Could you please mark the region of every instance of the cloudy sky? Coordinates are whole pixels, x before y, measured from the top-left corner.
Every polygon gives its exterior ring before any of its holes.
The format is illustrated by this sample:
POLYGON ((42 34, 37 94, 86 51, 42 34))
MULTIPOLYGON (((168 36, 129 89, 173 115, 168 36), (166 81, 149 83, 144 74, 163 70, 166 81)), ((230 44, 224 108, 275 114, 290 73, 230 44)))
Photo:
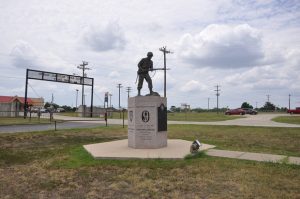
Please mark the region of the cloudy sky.
MULTIPOLYGON (((67 74, 79 74, 83 73, 76 67, 86 60, 92 70, 87 71, 87 76, 95 78, 95 88, 94 105, 103 105, 104 92, 112 93, 112 105, 118 107, 118 83, 122 83, 121 96, 121 106, 127 107, 126 87, 132 87, 131 97, 137 94, 135 81, 136 77, 137 63, 151 50, 154 54, 154 67, 163 67, 163 55, 159 48, 165 46, 174 53, 167 55, 167 67, 171 69, 167 74, 167 88, 168 106, 188 103, 193 107, 207 108, 208 98, 210 98, 210 108, 216 106, 215 86, 220 85, 220 107, 237 108, 245 101, 260 108, 267 100, 268 94, 272 103, 281 107, 288 107, 288 95, 291 94, 291 107, 300 106, 300 0, 294 0, 216 0, 212 1, 202 0, 133 0, 129 1, 121 0, 54 0, 50 1, 32 0, 0 1, 0 95, 15 95, 24 96, 25 78, 27 68, 67 74)), ((53 92, 55 102, 61 105, 65 104, 75 106, 77 88, 81 96, 81 86, 75 85, 29 80, 29 97, 44 97, 46 101, 50 101, 53 92)), ((153 73, 154 90, 163 95, 163 72, 153 73)), ((86 101, 90 101, 90 87, 86 87, 86 101)), ((143 85, 142 95, 148 92, 147 84, 143 85)))

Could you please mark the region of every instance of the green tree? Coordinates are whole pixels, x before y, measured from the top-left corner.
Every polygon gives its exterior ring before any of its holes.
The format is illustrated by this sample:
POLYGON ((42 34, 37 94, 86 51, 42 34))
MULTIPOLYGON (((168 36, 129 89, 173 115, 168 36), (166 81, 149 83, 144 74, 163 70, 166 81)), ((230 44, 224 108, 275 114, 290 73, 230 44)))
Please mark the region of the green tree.
POLYGON ((253 106, 251 105, 247 102, 243 102, 241 106, 241 108, 248 108, 253 109, 253 106))
POLYGON ((180 112, 180 108, 175 106, 171 106, 170 109, 170 111, 175 112, 180 112))
POLYGON ((69 106, 65 105, 61 106, 61 108, 63 108, 66 112, 70 112, 73 111, 73 108, 69 106))
POLYGON ((276 107, 275 105, 270 102, 266 102, 265 105, 260 109, 267 111, 275 111, 276 107))
MULTIPOLYGON (((51 103, 50 102, 46 102, 44 106, 45 109, 49 108, 51 105, 51 103)), ((52 104, 54 109, 56 109, 60 106, 58 105, 54 103, 52 104)))

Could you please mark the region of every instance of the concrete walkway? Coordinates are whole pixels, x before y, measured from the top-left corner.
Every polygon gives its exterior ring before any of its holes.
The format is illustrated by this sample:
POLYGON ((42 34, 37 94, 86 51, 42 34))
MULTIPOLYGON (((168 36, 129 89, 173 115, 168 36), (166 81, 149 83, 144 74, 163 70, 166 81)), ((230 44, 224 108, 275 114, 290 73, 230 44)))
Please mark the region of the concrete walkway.
MULTIPOLYGON (((300 117, 298 116, 291 116, 287 114, 260 114, 256 115, 246 115, 246 117, 237 119, 223 121, 209 122, 205 122, 183 121, 168 121, 168 124, 184 124, 205 125, 223 125, 244 126, 252 126, 271 127, 285 127, 296 128, 300 128, 300 125, 294 124, 280 123, 272 121, 272 119, 276 117, 281 116, 300 117)), ((104 123, 106 122, 100 120, 99 118, 99 121, 90 121, 92 120, 96 120, 92 118, 85 118, 71 117, 58 115, 54 115, 55 119, 66 120, 81 120, 80 122, 84 122, 83 120, 96 123, 104 123)), ((115 124, 118 125, 122 125, 124 120, 120 119, 112 119, 108 118, 108 124, 111 125, 115 124)), ((127 121, 125 118, 124 124, 127 125, 127 121)))
POLYGON ((291 164, 295 164, 300 165, 300 157, 290 157, 283 155, 278 155, 259 153, 244 152, 236 151, 220 150, 214 149, 210 149, 208 150, 207 151, 207 155, 212 156, 221 157, 238 159, 249 160, 264 162, 268 162, 281 163, 285 162, 291 164))
POLYGON ((246 115, 246 117, 237 119, 223 121, 211 122, 200 122, 180 121, 168 121, 168 124, 187 124, 206 125, 224 125, 243 126, 252 126, 271 127, 283 127, 300 128, 300 125, 294 124, 280 123, 272 121, 273 118, 280 116, 300 117, 298 116, 293 116, 286 114, 260 114, 256 115, 246 115))
MULTIPOLYGON (((190 147, 192 142, 184 140, 178 139, 168 139, 168 143, 167 147, 160 148, 156 149, 136 149, 128 147, 128 139, 123 139, 125 140, 120 140, 94 144, 84 145, 84 148, 96 159, 158 159, 184 159, 185 156, 189 154, 190 147)), ((202 144, 199 150, 205 150, 216 147, 215 146, 206 144, 202 144)))

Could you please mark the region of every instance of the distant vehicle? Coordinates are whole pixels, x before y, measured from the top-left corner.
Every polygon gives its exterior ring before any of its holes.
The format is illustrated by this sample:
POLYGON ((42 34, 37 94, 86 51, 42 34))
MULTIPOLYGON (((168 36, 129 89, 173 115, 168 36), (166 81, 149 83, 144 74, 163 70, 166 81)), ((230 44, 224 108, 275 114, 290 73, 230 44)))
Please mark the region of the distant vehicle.
POLYGON ((33 108, 29 110, 31 111, 29 112, 33 113, 37 113, 38 112, 38 108, 33 108))
POLYGON ((291 109, 287 110, 287 113, 294 114, 300 114, 300 107, 296 107, 296 109, 291 109))
POLYGON ((231 109, 226 111, 225 114, 226 115, 245 115, 246 113, 242 108, 239 108, 235 109, 231 109))
POLYGON ((65 109, 63 108, 57 108, 56 111, 59 112, 65 112, 65 109))
POLYGON ((248 108, 244 108, 242 109, 246 112, 244 113, 247 114, 256 115, 258 112, 252 109, 248 108))
POLYGON ((45 113, 49 111, 48 110, 44 108, 41 108, 40 111, 41 113, 45 113))

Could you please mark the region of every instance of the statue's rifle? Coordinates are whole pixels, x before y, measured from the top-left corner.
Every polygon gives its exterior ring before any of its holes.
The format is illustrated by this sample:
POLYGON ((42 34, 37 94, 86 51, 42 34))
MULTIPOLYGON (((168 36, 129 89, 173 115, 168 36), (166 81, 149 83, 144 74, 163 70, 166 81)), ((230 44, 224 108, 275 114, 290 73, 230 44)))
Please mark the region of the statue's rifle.
MULTIPOLYGON (((163 68, 154 68, 152 69, 154 71, 157 70, 170 70, 170 68, 165 68, 167 69, 163 68)), ((148 71, 151 71, 151 68, 150 70, 148 71)))
MULTIPOLYGON (((144 72, 154 71, 161 70, 170 70, 170 68, 165 68, 167 69, 163 68, 154 68, 146 70, 144 72)), ((137 83, 138 77, 138 71, 137 74, 135 85, 137 83)))

